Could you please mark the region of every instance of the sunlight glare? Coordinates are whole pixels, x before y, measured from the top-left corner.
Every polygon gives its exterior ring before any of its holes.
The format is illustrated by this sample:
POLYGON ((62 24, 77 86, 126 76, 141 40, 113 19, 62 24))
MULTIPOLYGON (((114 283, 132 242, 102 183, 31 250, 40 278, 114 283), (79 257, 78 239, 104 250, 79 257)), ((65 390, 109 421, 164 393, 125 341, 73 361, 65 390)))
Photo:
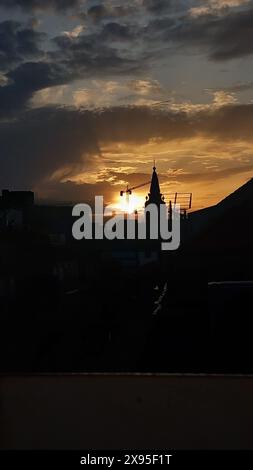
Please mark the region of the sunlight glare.
POLYGON ((125 193, 124 195, 119 197, 118 203, 116 205, 117 210, 118 210, 125 213, 131 214, 135 212, 135 211, 139 211, 143 209, 144 207, 145 198, 142 196, 138 196, 134 194, 130 194, 128 198, 125 193))

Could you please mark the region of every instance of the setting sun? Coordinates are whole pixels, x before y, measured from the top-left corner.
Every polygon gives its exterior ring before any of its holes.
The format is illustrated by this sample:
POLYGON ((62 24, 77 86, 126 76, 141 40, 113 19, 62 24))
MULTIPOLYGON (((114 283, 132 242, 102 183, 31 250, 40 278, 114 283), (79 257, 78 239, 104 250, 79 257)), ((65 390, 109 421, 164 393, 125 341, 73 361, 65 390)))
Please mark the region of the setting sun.
POLYGON ((135 212, 135 211, 139 211, 143 209, 144 208, 145 198, 144 196, 132 194, 130 195, 123 194, 125 195, 119 197, 118 201, 115 206, 116 210, 126 213, 131 214, 135 212))

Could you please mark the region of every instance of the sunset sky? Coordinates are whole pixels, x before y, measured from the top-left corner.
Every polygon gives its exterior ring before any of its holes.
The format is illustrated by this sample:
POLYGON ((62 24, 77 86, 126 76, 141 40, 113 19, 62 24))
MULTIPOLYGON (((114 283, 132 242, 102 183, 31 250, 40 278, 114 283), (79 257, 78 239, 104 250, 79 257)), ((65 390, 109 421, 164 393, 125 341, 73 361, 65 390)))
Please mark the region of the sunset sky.
MULTIPOLYGON (((253 1, 240 0, 0 0, 0 188, 19 189, 33 189, 40 200, 61 201, 91 201, 95 195, 104 195, 108 203, 116 200, 126 185, 137 185, 149 180, 155 158, 163 192, 193 192, 194 209, 205 207, 217 202, 253 176, 253 1)), ((145 196, 147 192, 145 188, 136 194, 145 196)))

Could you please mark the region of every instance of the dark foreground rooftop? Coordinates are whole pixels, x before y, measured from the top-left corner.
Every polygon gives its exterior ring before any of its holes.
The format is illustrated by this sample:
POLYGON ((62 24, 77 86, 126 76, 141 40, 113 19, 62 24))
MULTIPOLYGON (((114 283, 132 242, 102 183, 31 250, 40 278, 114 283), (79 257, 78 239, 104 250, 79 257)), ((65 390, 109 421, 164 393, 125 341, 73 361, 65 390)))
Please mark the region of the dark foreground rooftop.
POLYGON ((253 376, 181 375, 110 375, 106 374, 98 375, 68 375, 4 376, 0 378, 1 399, 0 406, 0 449, 87 449, 91 450, 140 449, 152 450, 167 449, 253 449, 253 436, 252 432, 253 416, 253 376))

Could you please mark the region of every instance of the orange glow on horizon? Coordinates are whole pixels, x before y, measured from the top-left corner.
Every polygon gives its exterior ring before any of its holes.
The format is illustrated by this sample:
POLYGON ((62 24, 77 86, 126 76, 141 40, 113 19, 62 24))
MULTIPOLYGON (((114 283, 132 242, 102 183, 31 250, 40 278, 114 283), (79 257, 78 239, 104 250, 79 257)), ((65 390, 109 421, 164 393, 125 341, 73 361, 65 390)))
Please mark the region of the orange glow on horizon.
POLYGON ((119 196, 117 202, 112 206, 114 206, 116 211, 123 212, 128 214, 132 214, 136 211, 141 211, 144 207, 145 201, 145 197, 140 195, 132 194, 127 197, 125 193, 123 196, 119 196))

